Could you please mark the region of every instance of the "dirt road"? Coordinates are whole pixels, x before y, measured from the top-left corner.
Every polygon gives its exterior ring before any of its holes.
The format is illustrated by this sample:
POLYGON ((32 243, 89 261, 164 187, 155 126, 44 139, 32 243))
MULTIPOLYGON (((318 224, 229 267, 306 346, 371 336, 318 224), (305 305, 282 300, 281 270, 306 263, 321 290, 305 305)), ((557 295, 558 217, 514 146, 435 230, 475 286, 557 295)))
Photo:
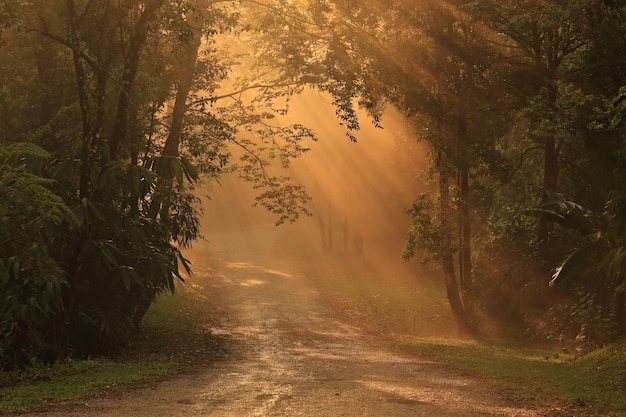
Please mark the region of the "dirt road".
POLYGON ((189 280, 198 297, 209 297, 219 294, 219 302, 211 307, 218 320, 205 329, 215 336, 231 339, 237 352, 215 362, 202 371, 165 380, 139 388, 115 393, 110 397, 83 400, 37 415, 46 417, 69 416, 187 416, 260 416, 439 416, 536 416, 532 411, 506 406, 498 395, 476 380, 452 371, 441 365, 400 353, 372 335, 340 320, 311 284, 294 271, 276 268, 276 263, 266 264, 230 259, 223 253, 222 261, 209 264, 201 253, 195 255, 196 275, 189 280))

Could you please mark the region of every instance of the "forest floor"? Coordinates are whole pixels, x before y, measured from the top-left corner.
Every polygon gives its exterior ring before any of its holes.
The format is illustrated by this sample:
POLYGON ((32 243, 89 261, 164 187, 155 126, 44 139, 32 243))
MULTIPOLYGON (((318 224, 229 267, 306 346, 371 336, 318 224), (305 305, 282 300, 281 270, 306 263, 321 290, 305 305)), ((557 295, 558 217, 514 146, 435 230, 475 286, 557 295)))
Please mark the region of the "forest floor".
POLYGON ((55 417, 68 416, 288 416, 540 416, 540 412, 507 403, 500 394, 477 379, 439 364, 399 351, 375 334, 342 318, 306 277, 284 265, 277 266, 272 260, 254 262, 224 253, 217 255, 195 251, 191 255, 195 271, 186 286, 205 307, 206 326, 202 329, 215 343, 197 348, 207 357, 203 364, 177 375, 141 383, 128 389, 114 390, 101 396, 56 404, 23 416, 55 417))

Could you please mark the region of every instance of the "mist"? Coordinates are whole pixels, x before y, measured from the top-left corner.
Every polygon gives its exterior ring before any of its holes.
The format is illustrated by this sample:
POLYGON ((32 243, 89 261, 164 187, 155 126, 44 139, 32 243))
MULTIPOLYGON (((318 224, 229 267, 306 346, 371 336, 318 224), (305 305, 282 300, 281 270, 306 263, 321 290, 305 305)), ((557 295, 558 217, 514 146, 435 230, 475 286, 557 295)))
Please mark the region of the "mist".
POLYGON ((202 261, 225 261, 234 268, 247 267, 305 276, 317 284, 326 295, 341 307, 356 302, 359 310, 368 311, 383 322, 376 325, 379 331, 384 327, 417 334, 454 334, 456 328, 449 312, 444 285, 436 266, 424 267, 418 255, 410 264, 401 257, 410 220, 405 211, 418 194, 429 190, 433 186, 418 178, 428 165, 428 146, 418 141, 413 131, 393 109, 388 110, 382 120, 383 129, 373 126, 365 113, 361 114, 361 129, 356 134, 357 142, 352 142, 337 119, 329 99, 316 91, 308 90, 303 94, 293 99, 286 117, 288 123, 300 123, 314 130, 319 140, 305 143, 311 150, 293 161, 288 169, 283 169, 277 164, 269 168, 272 174, 289 175, 294 183, 303 184, 312 198, 308 205, 311 217, 303 216, 295 222, 276 226, 276 217, 259 206, 253 206, 258 192, 234 173, 222 176, 218 181, 205 180, 198 191, 204 212, 201 223, 202 239, 195 243, 189 254, 193 262, 199 256, 211 258, 202 261))

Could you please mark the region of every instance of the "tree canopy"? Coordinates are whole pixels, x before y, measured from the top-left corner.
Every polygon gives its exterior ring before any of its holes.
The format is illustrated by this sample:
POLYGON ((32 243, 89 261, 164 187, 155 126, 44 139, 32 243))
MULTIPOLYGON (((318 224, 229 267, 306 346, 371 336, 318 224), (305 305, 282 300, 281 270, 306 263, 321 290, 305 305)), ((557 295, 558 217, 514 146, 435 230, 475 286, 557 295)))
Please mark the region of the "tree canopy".
POLYGON ((418 196, 407 212, 413 223, 407 234, 405 258, 422 254, 443 268, 449 302, 462 332, 479 332, 481 317, 490 316, 512 323, 527 335, 583 340, 595 346, 626 332, 625 253, 626 151, 624 141, 626 98, 626 5, 600 0, 560 1, 441 1, 169 0, 102 2, 91 0, 21 0, 0 4, 0 284, 0 363, 5 367, 106 350, 121 343, 137 330, 147 308, 161 291, 172 290, 188 265, 180 250, 198 237, 200 213, 193 187, 198 179, 235 171, 258 190, 257 203, 275 214, 278 224, 309 214, 307 190, 270 168, 273 161, 283 166, 307 151, 306 141, 317 139, 311 128, 278 120, 289 111, 289 98, 309 87, 328 94, 350 141, 361 125, 357 110, 364 109, 377 126, 387 106, 396 107, 432 150, 430 175, 438 191, 418 196))

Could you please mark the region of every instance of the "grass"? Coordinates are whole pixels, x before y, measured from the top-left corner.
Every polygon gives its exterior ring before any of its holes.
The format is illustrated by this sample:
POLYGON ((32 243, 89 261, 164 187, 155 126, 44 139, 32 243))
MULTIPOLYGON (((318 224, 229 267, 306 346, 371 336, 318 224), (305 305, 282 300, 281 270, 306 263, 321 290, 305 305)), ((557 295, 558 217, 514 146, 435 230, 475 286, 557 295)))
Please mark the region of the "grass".
POLYGON ((337 309, 341 311, 353 321, 361 324, 370 329, 381 333, 453 336, 456 328, 444 290, 429 278, 420 282, 407 272, 407 266, 399 263, 393 268, 356 258, 348 259, 342 257, 328 256, 321 262, 316 261, 308 268, 304 267, 304 272, 318 287, 337 309))
POLYGON ((87 360, 67 361, 48 367, 33 368, 28 371, 3 376, 3 382, 10 384, 0 388, 0 412, 12 412, 25 411, 37 408, 49 402, 57 402, 98 395, 105 392, 117 389, 130 383, 149 377, 165 375, 172 370, 172 363, 157 361, 150 359, 141 359, 118 361, 107 359, 87 360))
POLYGON ((447 364, 452 367, 478 376, 501 391, 508 398, 526 406, 551 409, 551 416, 626 416, 626 350, 623 344, 613 345, 579 358, 574 358, 567 355, 548 355, 541 351, 498 346, 477 341, 454 339, 436 339, 405 337, 401 342, 402 347, 425 357, 447 364))
POLYGON ((511 341, 505 342, 491 338, 483 340, 456 338, 455 324, 450 315, 442 284, 438 293, 432 281, 410 285, 395 273, 392 279, 366 265, 361 268, 342 268, 345 260, 326 259, 325 272, 317 276, 310 275, 338 309, 351 319, 364 324, 370 329, 382 333, 402 348, 480 378, 500 392, 509 400, 526 407, 544 409, 549 416, 604 417, 626 416, 626 344, 616 344, 580 357, 565 354, 559 347, 529 346, 511 341))
POLYGON ((206 349, 220 349, 209 336, 197 331, 203 320, 202 309, 191 291, 182 287, 175 295, 165 294, 151 307, 144 320, 144 329, 141 335, 132 341, 128 347, 110 357, 79 360, 68 360, 49 366, 35 366, 25 371, 0 373, 0 413, 29 411, 42 408, 51 402, 59 402, 94 396, 129 386, 139 381, 173 374, 200 362, 200 358, 207 360, 212 355, 204 355, 206 349), (203 346, 201 352, 197 346, 203 346))

